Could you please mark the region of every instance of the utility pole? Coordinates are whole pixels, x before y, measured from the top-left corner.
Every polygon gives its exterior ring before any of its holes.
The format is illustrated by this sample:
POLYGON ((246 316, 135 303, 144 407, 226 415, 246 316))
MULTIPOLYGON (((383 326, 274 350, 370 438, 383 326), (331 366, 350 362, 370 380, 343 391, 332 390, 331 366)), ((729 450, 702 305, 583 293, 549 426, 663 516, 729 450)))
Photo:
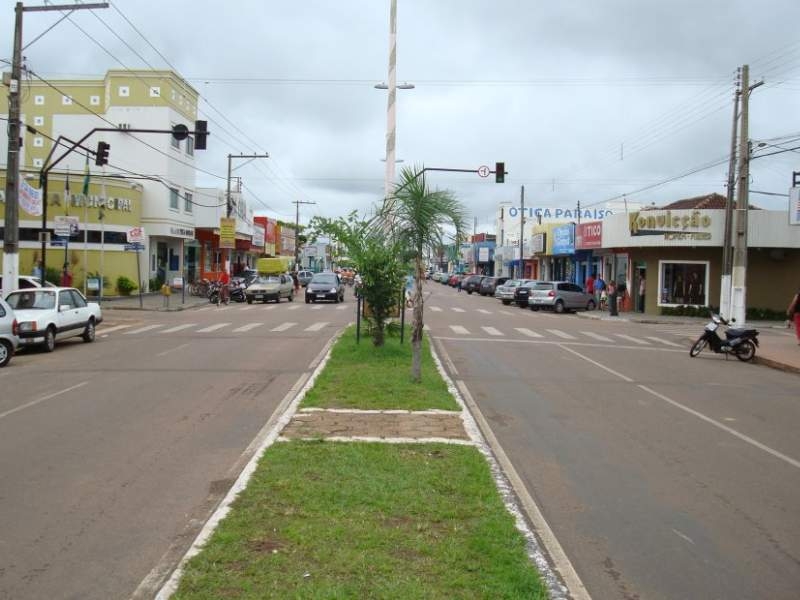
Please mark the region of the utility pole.
POLYGON ((731 279, 732 259, 731 245, 734 195, 736 176, 736 148, 738 125, 739 100, 741 93, 741 69, 737 69, 737 87, 735 92, 732 124, 731 145, 728 176, 724 231, 723 252, 720 298, 720 315, 731 317, 731 279))
POLYGON ((746 287, 748 216, 749 200, 749 166, 751 155, 749 136, 749 96, 752 90, 764 83, 761 81, 749 86, 749 65, 742 65, 741 124, 739 142, 739 159, 737 201, 736 236, 734 242, 732 273, 731 316, 740 325, 744 325, 746 318, 746 287))
POLYGON ((520 212, 520 229, 519 252, 519 279, 524 278, 523 255, 524 237, 525 212, 524 201, 524 184, 521 187, 520 212))
MULTIPOLYGON (((227 186, 226 193, 226 216, 229 220, 231 216, 233 205, 231 191, 232 158, 245 158, 253 160, 260 158, 270 158, 268 153, 262 154, 253 154, 249 155, 241 154, 228 154, 227 186)), ((223 259, 223 264, 228 263, 228 269, 232 269, 233 265, 232 264, 231 250, 228 248, 228 255, 227 259, 223 259)))
POLYGON ((299 212, 301 204, 316 204, 316 202, 310 201, 306 201, 296 200, 292 202, 296 205, 296 215, 295 238, 295 269, 299 269, 299 212))
MULTIPOLYGON (((20 135, 20 98, 22 50, 23 12, 62 11, 71 11, 81 9, 90 9, 107 8, 109 3, 57 5, 26 7, 19 1, 15 5, 15 24, 9 93, 8 126, 7 124, 8 142, 6 169, 6 195, 4 218, 4 242, 2 271, 3 277, 2 297, 17 289, 19 273, 19 215, 18 202, 20 135)), ((43 204, 47 202, 47 198, 43 196, 42 200, 43 204)), ((43 268, 42 278, 43 282, 46 275, 43 268)))

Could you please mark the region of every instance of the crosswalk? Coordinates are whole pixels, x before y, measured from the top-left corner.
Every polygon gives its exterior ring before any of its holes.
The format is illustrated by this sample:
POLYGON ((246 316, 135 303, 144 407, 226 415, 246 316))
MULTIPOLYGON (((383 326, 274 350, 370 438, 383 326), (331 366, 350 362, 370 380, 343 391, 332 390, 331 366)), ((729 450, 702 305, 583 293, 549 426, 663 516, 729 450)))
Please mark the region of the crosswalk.
POLYGON ((519 334, 525 338, 535 339, 544 342, 549 341, 557 343, 568 342, 576 343, 607 344, 619 344, 637 347, 667 347, 684 349, 689 347, 685 344, 677 343, 663 337, 643 335, 639 337, 623 333, 613 333, 601 334, 591 331, 567 332, 559 329, 547 328, 536 331, 530 328, 520 327, 514 327, 506 331, 490 326, 477 326, 470 329, 462 325, 450 325, 446 328, 459 337, 465 337, 473 335, 481 336, 485 334, 493 338, 504 338, 515 337, 519 334))
POLYGON ((242 312, 255 310, 260 311, 274 310, 280 306, 283 310, 295 311, 300 310, 334 310, 338 311, 351 310, 355 310, 355 304, 326 305, 316 304, 309 306, 299 303, 295 303, 287 306, 283 306, 275 304, 231 304, 218 306, 213 304, 192 310, 195 312, 202 312, 215 311, 220 312, 227 311, 242 312))
MULTIPOLYGON (((237 333, 238 334, 256 332, 268 324, 261 322, 251 322, 243 324, 234 324, 230 322, 220 322, 212 324, 203 325, 196 323, 184 323, 177 325, 166 323, 152 324, 144 326, 136 326, 125 324, 102 328, 98 328, 97 334, 101 337, 114 333, 118 333, 127 336, 135 336, 141 334, 152 334, 156 335, 182 333, 189 334, 237 333)), ((293 330, 312 333, 321 331, 330 326, 332 322, 324 321, 312 322, 314 323, 283 322, 269 329, 270 332, 278 333, 293 330)))

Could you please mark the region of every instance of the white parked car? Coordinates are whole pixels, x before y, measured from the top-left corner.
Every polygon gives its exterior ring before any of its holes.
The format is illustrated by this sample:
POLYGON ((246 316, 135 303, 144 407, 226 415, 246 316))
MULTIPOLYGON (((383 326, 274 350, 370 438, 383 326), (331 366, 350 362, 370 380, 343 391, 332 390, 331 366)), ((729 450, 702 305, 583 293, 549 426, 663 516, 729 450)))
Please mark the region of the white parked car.
POLYGON ((6 301, 14 311, 18 323, 17 330, 21 347, 40 345, 48 352, 54 351, 57 336, 60 339, 81 336, 85 342, 92 342, 95 338, 95 328, 102 320, 102 313, 98 304, 87 300, 76 288, 38 288, 14 291, 6 297, 6 301))
POLYGON ((11 359, 18 345, 19 341, 17 334, 18 324, 14 312, 6 302, 0 299, 0 367, 6 366, 11 359))

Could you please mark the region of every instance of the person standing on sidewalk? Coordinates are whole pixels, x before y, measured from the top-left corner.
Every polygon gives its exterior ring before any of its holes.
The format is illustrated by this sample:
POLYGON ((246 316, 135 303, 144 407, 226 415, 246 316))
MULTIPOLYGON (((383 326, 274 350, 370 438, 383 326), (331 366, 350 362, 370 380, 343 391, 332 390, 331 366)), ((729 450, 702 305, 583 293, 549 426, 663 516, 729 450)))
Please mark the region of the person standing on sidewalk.
POLYGON ((645 275, 646 274, 642 273, 640 278, 639 287, 639 299, 640 307, 639 312, 644 313, 645 311, 645 304, 646 282, 645 275))
POLYGON ((230 283, 230 277, 228 273, 227 268, 223 267, 222 271, 219 278, 220 287, 219 298, 219 303, 228 304, 230 291, 229 287, 230 283))
POLYGON ((590 274, 587 278, 585 282, 585 292, 593 297, 595 294, 595 278, 594 274, 590 274))
POLYGON ((794 322, 798 345, 800 345, 800 288, 794 296, 790 304, 787 309, 787 316, 789 320, 794 322))
POLYGON ((618 308, 617 303, 618 299, 617 292, 617 284, 612 280, 607 283, 607 291, 609 311, 610 316, 618 316, 618 308))

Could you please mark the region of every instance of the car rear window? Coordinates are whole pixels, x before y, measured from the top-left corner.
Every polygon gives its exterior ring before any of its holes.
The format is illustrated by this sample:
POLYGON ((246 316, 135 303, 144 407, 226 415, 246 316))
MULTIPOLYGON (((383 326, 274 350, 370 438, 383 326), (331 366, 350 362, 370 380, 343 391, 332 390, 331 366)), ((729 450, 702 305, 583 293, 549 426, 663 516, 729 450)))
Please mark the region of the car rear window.
POLYGON ((536 283, 536 284, 532 286, 534 290, 552 290, 554 287, 552 283, 548 283, 544 282, 545 283, 536 283))

